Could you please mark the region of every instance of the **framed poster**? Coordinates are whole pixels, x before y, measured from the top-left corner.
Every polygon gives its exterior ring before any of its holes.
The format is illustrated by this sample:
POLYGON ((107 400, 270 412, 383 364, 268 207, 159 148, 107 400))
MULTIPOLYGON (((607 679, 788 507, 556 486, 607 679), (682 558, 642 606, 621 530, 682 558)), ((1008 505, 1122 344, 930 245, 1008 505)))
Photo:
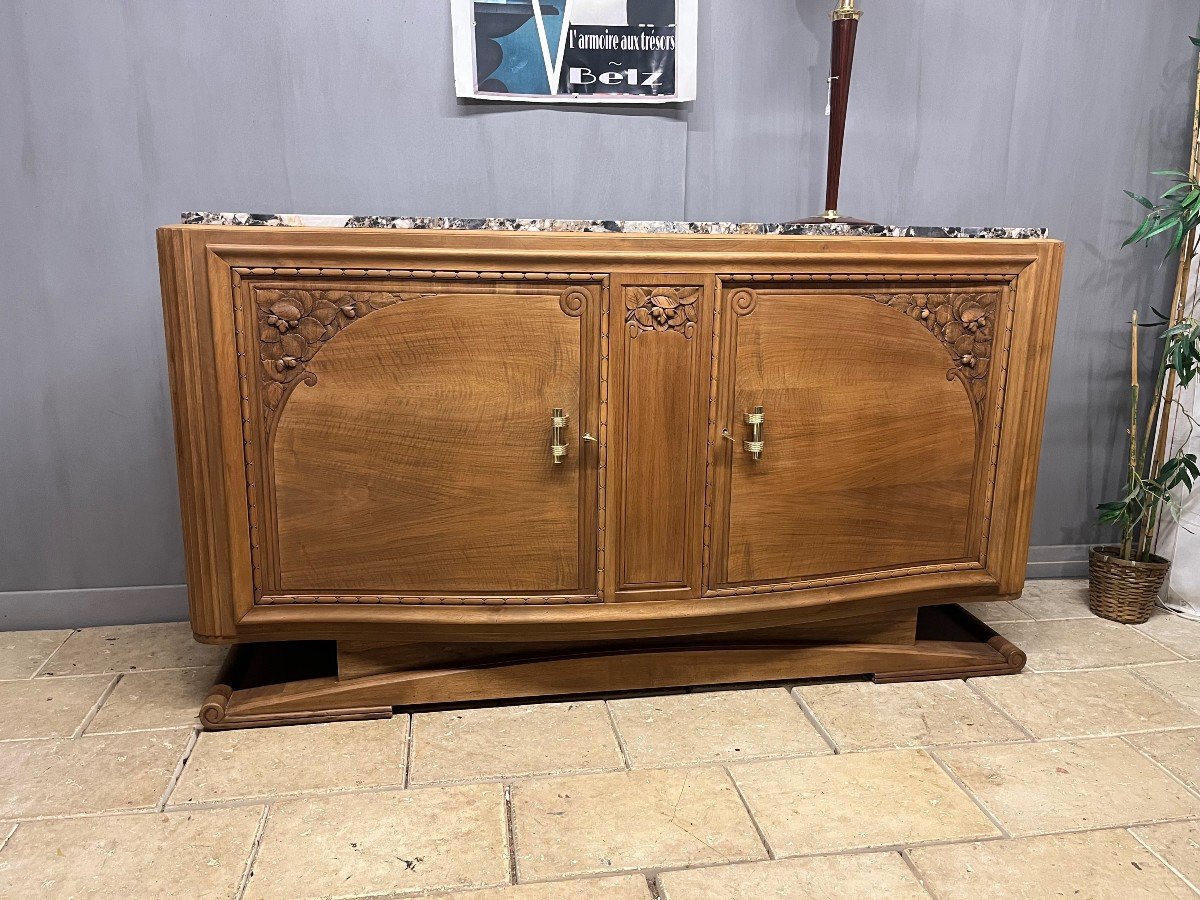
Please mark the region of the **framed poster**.
POLYGON ((698 0, 451 0, 456 92, 458 96, 512 102, 571 103, 664 103, 688 101, 695 99, 698 0))

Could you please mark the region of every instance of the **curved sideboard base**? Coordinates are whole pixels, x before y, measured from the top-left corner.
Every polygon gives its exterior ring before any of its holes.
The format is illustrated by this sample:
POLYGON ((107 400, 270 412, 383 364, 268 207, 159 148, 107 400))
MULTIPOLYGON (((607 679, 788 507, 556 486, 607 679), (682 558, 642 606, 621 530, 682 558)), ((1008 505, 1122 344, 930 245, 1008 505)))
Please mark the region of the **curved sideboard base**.
POLYGON ((243 644, 233 647, 200 714, 206 731, 391 717, 393 708, 505 699, 580 695, 606 692, 872 674, 876 683, 1014 674, 1024 667, 1026 654, 955 603, 856 622, 856 641, 843 643, 786 629, 623 643, 492 645, 334 643, 325 641, 243 644))

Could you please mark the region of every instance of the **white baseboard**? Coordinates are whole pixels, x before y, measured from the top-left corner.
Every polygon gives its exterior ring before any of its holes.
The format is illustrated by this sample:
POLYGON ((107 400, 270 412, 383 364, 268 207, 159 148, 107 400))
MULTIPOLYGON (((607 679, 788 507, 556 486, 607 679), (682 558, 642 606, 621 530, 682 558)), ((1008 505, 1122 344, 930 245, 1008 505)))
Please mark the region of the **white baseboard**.
POLYGON ((1061 578, 1082 578, 1088 575, 1088 555, 1091 545, 1058 545, 1036 546, 1030 548, 1026 574, 1028 579, 1061 578))
POLYGON ((54 590, 0 592, 0 630, 66 629, 97 626, 186 621, 188 617, 186 584, 54 590))

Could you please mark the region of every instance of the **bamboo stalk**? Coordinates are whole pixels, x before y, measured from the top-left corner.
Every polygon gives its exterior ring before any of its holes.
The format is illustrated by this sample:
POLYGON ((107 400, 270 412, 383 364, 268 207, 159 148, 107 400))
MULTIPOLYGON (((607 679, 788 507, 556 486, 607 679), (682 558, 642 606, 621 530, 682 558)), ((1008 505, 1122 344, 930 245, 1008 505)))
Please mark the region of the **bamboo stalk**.
MULTIPOLYGON (((1132 312, 1131 323, 1132 321, 1131 344, 1132 351, 1131 360, 1131 385, 1135 390, 1139 388, 1139 353, 1138 315, 1136 309, 1132 312)), ((1136 456, 1136 446, 1135 449, 1135 458, 1136 456)))
MULTIPOLYGON (((1131 345, 1131 408, 1129 434, 1129 470, 1128 483, 1129 495, 1133 496, 1136 491, 1139 472, 1138 457, 1138 423, 1139 401, 1138 352, 1138 313, 1134 309, 1132 316, 1131 345)), ((1132 559, 1135 527, 1136 523, 1132 516, 1127 516, 1123 529, 1122 549, 1121 558, 1128 560, 1132 559)))
POLYGON ((1161 516, 1161 505, 1156 504, 1151 510, 1145 533, 1144 532, 1139 553, 1141 561, 1145 562, 1149 562, 1154 548, 1154 543, 1161 516))

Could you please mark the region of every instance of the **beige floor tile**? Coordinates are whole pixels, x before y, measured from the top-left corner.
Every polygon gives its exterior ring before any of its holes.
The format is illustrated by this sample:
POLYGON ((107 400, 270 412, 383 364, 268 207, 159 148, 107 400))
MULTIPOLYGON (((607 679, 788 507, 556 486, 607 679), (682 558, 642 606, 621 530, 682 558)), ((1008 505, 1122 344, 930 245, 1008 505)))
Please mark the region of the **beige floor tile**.
POLYGON ((390 792, 331 796, 280 801, 272 807, 246 895, 249 900, 275 898, 285 900, 454 890, 508 883, 508 866, 503 785, 479 784, 390 792))
POLYGON ((624 765, 613 729, 602 700, 469 709, 415 714, 413 720, 412 784, 460 781, 514 776, 622 769, 624 765))
POLYGON ((189 725, 196 721, 200 707, 211 688, 218 669, 214 667, 129 673, 124 675, 87 728, 88 734, 162 728, 189 725))
POLYGON ((1169 731, 1132 735, 1128 736, 1129 741, 1195 790, 1200 791, 1200 729, 1190 729, 1181 731, 1169 731))
POLYGON ((802 686, 795 689, 840 748, 845 751, 1023 740, 1028 737, 961 681, 932 681, 883 685, 864 682, 802 686))
POLYGON ((1094 617, 1088 606, 1088 580, 1027 580, 1022 596, 1015 601, 1016 606, 1035 620, 1052 620, 1082 618, 1089 619, 1094 617))
POLYGON ((1200 886, 1200 822, 1188 821, 1141 826, 1131 830, 1135 835, 1194 885, 1200 886))
POLYGON ((641 766, 707 763, 782 756, 824 754, 832 751, 784 687, 757 690, 731 690, 612 700, 609 704, 632 766, 641 766))
POLYGON ((177 785, 168 799, 169 805, 376 787, 401 787, 404 781, 407 721, 404 715, 389 720, 346 722, 202 733, 177 785))
POLYGON ((840 900, 928 900, 929 896, 899 854, 894 852, 858 854, 792 859, 668 872, 658 876, 664 900, 801 900, 805 898, 836 898, 840 900))
POLYGON ((0 679, 20 679, 32 677, 51 655, 72 632, 68 630, 42 631, 0 632, 0 679))
POLYGON ((938 751, 938 755, 1014 836, 1139 824, 1165 819, 1200 816, 1200 801, 1118 737, 1085 740, 959 748, 938 751))
POLYGON ((512 786, 512 803, 518 872, 521 881, 649 868, 676 867, 766 858, 766 853, 729 777, 721 768, 644 770, 521 782, 512 786))
POLYGON ((60 649, 51 656, 40 675, 67 675, 113 673, 142 670, 220 665, 228 648, 201 644, 195 641, 188 623, 169 623, 81 629, 73 632, 60 649))
POLYGON ((188 814, 158 814, 45 821, 22 824, 0 855, 0 897, 58 900, 83 897, 110 900, 159 897, 233 897, 239 887, 262 814, 262 807, 196 811, 188 814))
POLYGON ((973 802, 924 751, 896 750, 797 760, 784 760, 744 764, 730 769, 775 856, 814 854, 942 840, 968 840, 1000 833, 973 802))
POLYGON ((1032 621, 1032 617, 1010 602, 1002 601, 992 601, 960 604, 964 609, 985 623, 996 624, 1032 621))
POLYGON ((1097 618, 1010 624, 1003 629, 1004 636, 1027 653, 1029 669, 1033 671, 1054 671, 1109 667, 1177 660, 1176 655, 1129 627, 1097 618))
POLYGON ((1086 897, 1090 900, 1120 900, 1194 897, 1190 888, 1124 830, 1112 830, 913 849, 910 856, 938 900, 976 900, 993 897, 1033 900, 1061 897, 1086 897))
POLYGON ((1038 738, 1065 738, 1107 735, 1200 725, 1200 716, 1147 685, 1126 668, 1049 674, 1025 674, 972 680, 971 685, 988 696, 1038 738))
POLYGON ((174 730, 60 739, 0 743, 0 819, 84 814, 153 808, 162 796, 193 734, 191 728, 174 730))
POLYGON ((588 878, 520 885, 438 895, 443 900, 654 900, 645 877, 639 874, 633 874, 602 878, 588 878))
POLYGON ((1200 712, 1200 662, 1179 662, 1170 664, 1140 667, 1132 670, 1137 677, 1196 712, 1200 712))
POLYGON ((1200 622, 1189 620, 1156 608, 1149 622, 1133 627, 1183 656, 1192 660, 1200 659, 1200 622))
POLYGON ((44 679, 0 682, 0 741, 37 738, 70 737, 92 710, 113 680, 113 676, 93 676, 80 678, 44 679))

